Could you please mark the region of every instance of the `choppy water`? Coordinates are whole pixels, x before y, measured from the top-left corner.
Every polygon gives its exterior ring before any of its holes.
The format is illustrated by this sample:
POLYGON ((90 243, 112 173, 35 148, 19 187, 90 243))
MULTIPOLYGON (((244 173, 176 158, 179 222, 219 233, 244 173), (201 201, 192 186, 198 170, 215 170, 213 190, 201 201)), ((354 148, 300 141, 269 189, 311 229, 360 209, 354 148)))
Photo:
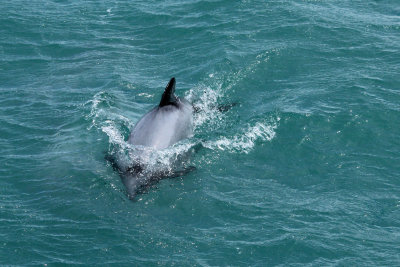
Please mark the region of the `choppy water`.
POLYGON ((0 6, 0 236, 0 264, 5 265, 41 264, 126 265, 223 265, 246 266, 292 265, 389 266, 400 265, 400 1, 217 1, 108 1, 3 1, 0 6), (106 154, 126 152, 126 141, 130 130, 142 115, 156 105, 167 82, 171 76, 177 77, 177 94, 198 101, 204 111, 195 116, 195 135, 165 152, 166 157, 195 145, 203 147, 188 160, 197 169, 181 178, 163 180, 135 201, 129 200, 120 178, 105 159, 106 154), (227 113, 216 112, 215 104, 239 103, 227 113))

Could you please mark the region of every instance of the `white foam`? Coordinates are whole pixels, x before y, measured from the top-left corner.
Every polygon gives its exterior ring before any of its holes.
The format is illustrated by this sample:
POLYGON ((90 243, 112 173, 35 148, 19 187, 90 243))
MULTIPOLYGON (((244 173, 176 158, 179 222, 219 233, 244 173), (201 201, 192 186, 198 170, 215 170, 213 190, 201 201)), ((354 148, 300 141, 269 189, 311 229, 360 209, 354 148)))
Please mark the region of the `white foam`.
POLYGON ((107 134, 107 135, 109 138, 109 142, 120 146, 123 148, 128 148, 129 146, 130 145, 126 142, 125 141, 123 136, 118 130, 111 122, 109 125, 101 127, 102 131, 107 134))
MULTIPOLYGON (((277 122, 267 123, 269 122, 258 122, 253 126, 249 126, 243 133, 229 137, 222 137, 216 140, 203 142, 203 146, 211 149, 226 150, 230 152, 249 153, 255 146, 257 141, 269 141, 273 139, 276 134, 275 130, 278 124, 277 122)), ((276 120, 279 121, 279 118, 276 120)))

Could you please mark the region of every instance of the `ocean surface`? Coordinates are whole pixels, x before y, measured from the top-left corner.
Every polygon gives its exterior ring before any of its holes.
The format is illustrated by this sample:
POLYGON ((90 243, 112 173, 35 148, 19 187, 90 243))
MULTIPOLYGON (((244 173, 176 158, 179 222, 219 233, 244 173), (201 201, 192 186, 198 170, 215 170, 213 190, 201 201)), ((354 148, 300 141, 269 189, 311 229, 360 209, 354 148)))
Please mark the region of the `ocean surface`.
POLYGON ((400 0, 273 1, 232 1, 224 0, 110 1, 17 1, 1 1, 0 11, 0 265, 41 265, 200 266, 400 266, 400 0), (188 150, 197 150, 182 163, 197 168, 181 177, 161 180, 131 201, 119 174, 106 159, 108 155, 126 155, 125 162, 129 164, 128 132, 143 115, 158 104, 165 87, 171 77, 177 78, 176 94, 193 102, 202 109, 194 115, 194 135, 161 152, 158 162, 168 166, 169 160, 188 150), (236 103, 230 110, 220 113, 216 107, 236 103))

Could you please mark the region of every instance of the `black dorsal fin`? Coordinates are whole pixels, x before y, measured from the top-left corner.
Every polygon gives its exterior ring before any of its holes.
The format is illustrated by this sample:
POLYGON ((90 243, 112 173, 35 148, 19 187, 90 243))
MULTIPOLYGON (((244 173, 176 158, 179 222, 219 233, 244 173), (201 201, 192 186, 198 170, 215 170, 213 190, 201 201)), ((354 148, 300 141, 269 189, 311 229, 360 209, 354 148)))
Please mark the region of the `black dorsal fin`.
POLYGON ((174 95, 175 87, 176 82, 174 76, 169 82, 165 89, 160 102, 159 107, 161 107, 169 105, 177 105, 177 97, 174 95))

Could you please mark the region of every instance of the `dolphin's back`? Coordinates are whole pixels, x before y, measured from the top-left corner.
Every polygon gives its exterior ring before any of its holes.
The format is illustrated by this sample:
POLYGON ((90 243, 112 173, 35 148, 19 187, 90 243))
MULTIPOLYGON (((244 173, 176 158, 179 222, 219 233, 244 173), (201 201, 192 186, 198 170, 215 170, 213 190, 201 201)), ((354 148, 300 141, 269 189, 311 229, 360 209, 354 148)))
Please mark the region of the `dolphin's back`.
POLYGON ((166 105, 161 107, 159 106, 150 111, 141 119, 139 121, 131 132, 128 142, 134 145, 139 145, 147 147, 151 147, 158 150, 166 148, 171 145, 175 144, 175 143, 192 135, 192 106, 188 103, 179 100, 175 105, 166 105))

